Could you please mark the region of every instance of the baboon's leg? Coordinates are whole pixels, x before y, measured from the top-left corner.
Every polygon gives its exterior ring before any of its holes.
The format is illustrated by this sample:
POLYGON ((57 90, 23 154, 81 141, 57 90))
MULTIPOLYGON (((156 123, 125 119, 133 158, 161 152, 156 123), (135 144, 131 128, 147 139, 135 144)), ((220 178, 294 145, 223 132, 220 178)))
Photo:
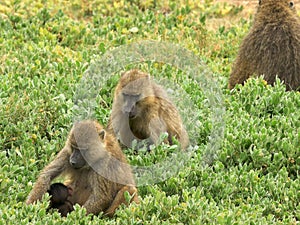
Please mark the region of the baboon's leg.
POLYGON ((126 191, 132 196, 130 202, 134 202, 139 203, 139 200, 137 194, 137 190, 135 187, 129 186, 124 186, 117 194, 110 207, 106 210, 105 215, 111 217, 114 215, 115 211, 118 207, 119 205, 123 204, 128 205, 128 203, 126 200, 124 195, 126 191))

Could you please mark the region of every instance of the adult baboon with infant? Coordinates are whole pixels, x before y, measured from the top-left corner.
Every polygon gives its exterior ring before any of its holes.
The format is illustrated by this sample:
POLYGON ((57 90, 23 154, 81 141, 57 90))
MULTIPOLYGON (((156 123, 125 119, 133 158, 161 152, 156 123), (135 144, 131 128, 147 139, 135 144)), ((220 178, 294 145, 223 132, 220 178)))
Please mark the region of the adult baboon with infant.
POLYGON ((121 143, 131 148, 132 140, 139 140, 137 141, 148 139, 149 144, 158 144, 160 140, 160 135, 164 133, 168 133, 168 137, 165 141, 166 143, 173 144, 172 138, 177 138, 181 148, 184 149, 188 146, 189 142, 188 135, 182 123, 182 121, 178 111, 173 103, 169 99, 164 89, 153 81, 148 74, 142 72, 136 69, 123 73, 115 89, 113 105, 108 127, 110 131, 114 132, 120 139, 121 143))
POLYGON ((241 84, 252 75, 264 75, 264 78, 268 83, 273 84, 277 75, 284 82, 287 90, 297 90, 300 86, 300 20, 296 12, 293 1, 287 0, 260 0, 257 12, 250 32, 245 38, 241 44, 237 58, 232 69, 229 81, 229 89, 233 88, 237 84, 241 84))
POLYGON ((105 131, 100 124, 95 121, 89 120, 85 120, 74 124, 64 147, 50 164, 44 168, 40 175, 27 199, 26 203, 30 204, 42 199, 42 196, 46 193, 50 186, 51 181, 57 176, 62 175, 69 180, 64 184, 72 189, 72 195, 67 198, 73 205, 78 204, 86 208, 87 213, 97 214, 101 212, 109 216, 113 215, 117 207, 122 203, 127 204, 124 194, 127 190, 132 197, 131 201, 138 202, 137 190, 135 187, 135 183, 131 169, 127 163, 126 159, 114 137, 105 131))

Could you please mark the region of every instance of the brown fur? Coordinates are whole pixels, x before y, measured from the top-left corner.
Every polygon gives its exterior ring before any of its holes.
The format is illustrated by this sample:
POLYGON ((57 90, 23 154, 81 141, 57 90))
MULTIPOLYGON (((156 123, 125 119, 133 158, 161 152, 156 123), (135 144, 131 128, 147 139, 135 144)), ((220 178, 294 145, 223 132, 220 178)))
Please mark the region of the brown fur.
POLYGON ((97 214, 103 211, 107 216, 112 216, 119 205, 123 203, 127 204, 124 198, 124 192, 127 191, 133 196, 132 201, 138 202, 137 190, 135 184, 132 172, 117 142, 113 136, 105 131, 100 124, 95 121, 87 120, 76 123, 73 127, 71 131, 64 147, 50 164, 44 168, 27 199, 26 203, 30 204, 42 199, 42 197, 49 188, 51 181, 56 177, 61 175, 69 179, 65 184, 73 190, 72 195, 67 198, 73 204, 78 204, 86 208, 87 213, 97 214))
POLYGON ((120 139, 122 143, 127 146, 131 146, 131 144, 134 139, 139 140, 150 139, 150 144, 158 144, 160 136, 163 132, 168 132, 168 140, 164 141, 172 145, 172 137, 175 137, 179 142, 182 149, 185 149, 189 143, 188 135, 183 125, 179 114, 175 106, 169 99, 166 93, 162 87, 158 85, 151 79, 149 75, 140 71, 135 69, 123 73, 116 87, 110 120, 108 126, 110 131, 113 131, 120 139), (130 110, 130 112, 124 113, 124 108, 126 108, 126 100, 124 96, 138 96, 137 100, 130 110), (134 115, 131 117, 128 115, 134 115))
POLYGON ((255 18, 252 28, 241 44, 239 52, 231 73, 229 81, 229 88, 231 89, 237 84, 241 84, 252 75, 264 75, 264 78, 268 83, 273 84, 277 75, 285 84, 287 90, 297 90, 300 86, 300 21, 292 2, 288 0, 261 0, 255 18))

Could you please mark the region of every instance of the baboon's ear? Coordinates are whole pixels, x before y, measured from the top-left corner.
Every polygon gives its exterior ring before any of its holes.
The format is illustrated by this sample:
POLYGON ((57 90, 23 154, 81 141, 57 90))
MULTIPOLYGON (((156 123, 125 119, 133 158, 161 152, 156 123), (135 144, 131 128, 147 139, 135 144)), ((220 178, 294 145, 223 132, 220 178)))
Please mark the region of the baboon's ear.
POLYGON ((259 5, 261 5, 261 0, 259 0, 259 5))
POLYGON ((126 73, 126 71, 121 73, 121 77, 123 77, 126 73))
POLYGON ((106 133, 106 131, 104 129, 100 131, 99 134, 100 138, 103 140, 104 140, 106 133))

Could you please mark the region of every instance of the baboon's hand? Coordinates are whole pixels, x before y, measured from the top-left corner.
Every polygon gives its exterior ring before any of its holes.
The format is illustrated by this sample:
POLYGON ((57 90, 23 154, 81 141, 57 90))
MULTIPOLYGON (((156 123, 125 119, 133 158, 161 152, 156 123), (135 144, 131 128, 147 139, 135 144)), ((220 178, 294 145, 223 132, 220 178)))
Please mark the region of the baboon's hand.
POLYGON ((39 189, 35 188, 30 192, 30 193, 26 201, 26 204, 32 204, 39 200, 41 200, 43 196, 46 192, 47 191, 47 187, 38 186, 40 187, 38 188, 39 189))

